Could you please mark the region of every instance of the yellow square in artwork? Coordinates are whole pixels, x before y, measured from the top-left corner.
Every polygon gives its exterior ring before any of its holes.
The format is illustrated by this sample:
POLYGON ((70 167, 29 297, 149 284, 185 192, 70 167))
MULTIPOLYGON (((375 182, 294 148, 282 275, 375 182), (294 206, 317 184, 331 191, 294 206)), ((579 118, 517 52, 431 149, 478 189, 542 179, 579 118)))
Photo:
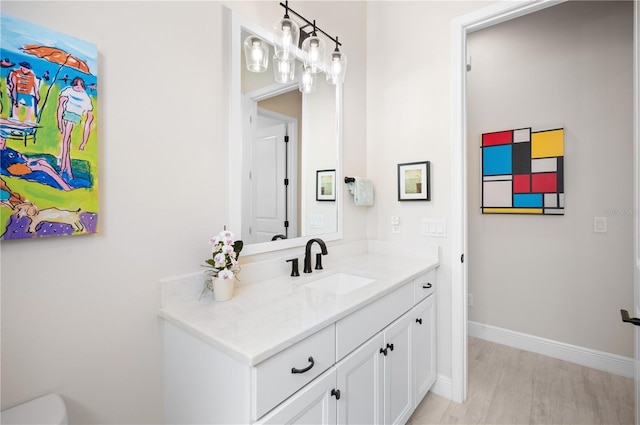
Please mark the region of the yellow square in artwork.
POLYGON ((563 149, 564 129, 559 129, 555 130, 540 132, 534 132, 531 136, 531 158, 542 158, 563 156, 564 154, 563 149))

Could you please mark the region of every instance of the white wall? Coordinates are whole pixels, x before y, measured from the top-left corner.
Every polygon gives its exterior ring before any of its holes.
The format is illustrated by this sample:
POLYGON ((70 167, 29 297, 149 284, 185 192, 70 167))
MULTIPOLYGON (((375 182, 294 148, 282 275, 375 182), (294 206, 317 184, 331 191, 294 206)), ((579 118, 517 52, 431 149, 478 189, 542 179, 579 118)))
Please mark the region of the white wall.
POLYGON ((367 174, 374 182, 376 194, 376 207, 369 212, 367 234, 369 238, 406 243, 435 243, 440 245, 441 265, 438 270, 437 307, 438 331, 438 373, 444 381, 451 379, 451 270, 452 264, 451 251, 450 238, 431 238, 420 235, 423 218, 444 218, 451 227, 450 165, 451 159, 451 19, 483 7, 492 2, 451 2, 445 1, 395 2, 368 2, 367 7, 367 174), (431 160, 431 202, 397 202, 397 163, 431 160), (392 234, 390 220, 394 214, 401 218, 401 234, 392 234))
POLYGON ((633 329, 621 323, 619 310, 632 308, 633 247, 632 76, 632 56, 633 2, 586 2, 578 1, 563 4, 473 33, 468 38, 468 54, 472 59, 472 70, 468 72, 469 280, 469 293, 474 294, 474 306, 469 309, 470 320, 570 344, 625 356, 633 357, 633 329), (481 133, 530 126, 539 129, 565 127, 565 215, 555 217, 481 214, 480 137, 481 133), (593 233, 593 216, 608 217, 608 233, 593 233))
MULTIPOLYGON (((99 116, 101 224, 98 235, 1 242, 2 342, 1 362, 2 410, 51 391, 60 393, 67 403, 71 423, 148 424, 163 422, 162 342, 161 321, 158 317, 158 278, 197 271, 210 251, 207 239, 227 222, 227 83, 223 70, 224 47, 222 5, 217 2, 2 2, 2 12, 96 43, 99 51, 99 116), (201 76, 198 90, 186 89, 181 82, 187 73, 201 76)), ((350 61, 345 92, 345 169, 365 174, 365 122, 365 13, 363 2, 334 3, 331 8, 312 2, 300 3, 301 12, 315 15, 323 29, 338 32, 350 61)), ((283 13, 277 2, 228 2, 230 6, 275 22, 283 13)), ((362 211, 346 204, 345 211, 345 241, 362 240, 366 234, 362 211)))

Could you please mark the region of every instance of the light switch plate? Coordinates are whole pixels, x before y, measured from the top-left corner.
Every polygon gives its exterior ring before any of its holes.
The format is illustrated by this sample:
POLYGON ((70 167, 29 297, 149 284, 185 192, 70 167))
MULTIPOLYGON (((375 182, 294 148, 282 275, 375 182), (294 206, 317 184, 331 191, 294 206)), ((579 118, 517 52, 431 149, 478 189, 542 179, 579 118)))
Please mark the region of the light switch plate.
POLYGON ((594 229, 593 231, 597 233, 606 233, 607 231, 607 218, 605 217, 594 217, 594 229))
POLYGON ((423 219, 422 224, 422 235, 427 236, 435 237, 439 237, 443 238, 446 237, 446 220, 442 219, 423 219))
POLYGON ((391 219, 391 233, 396 234, 400 234, 401 232, 400 221, 400 217, 398 216, 392 216, 391 219))

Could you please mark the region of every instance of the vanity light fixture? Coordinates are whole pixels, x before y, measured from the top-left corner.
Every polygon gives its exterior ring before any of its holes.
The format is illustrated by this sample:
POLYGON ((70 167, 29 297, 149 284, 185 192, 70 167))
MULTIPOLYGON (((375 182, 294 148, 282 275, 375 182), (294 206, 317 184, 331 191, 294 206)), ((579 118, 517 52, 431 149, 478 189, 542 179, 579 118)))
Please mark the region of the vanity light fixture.
POLYGON ((334 50, 331 54, 327 66, 326 76, 329 83, 335 85, 344 82, 344 77, 346 72, 347 62, 347 58, 339 49, 338 37, 336 35, 336 46, 334 50))
MULTIPOLYGON (((273 57, 275 81, 279 83, 289 83, 295 80, 297 63, 296 58, 297 49, 301 49, 303 54, 302 74, 299 78, 299 90, 303 93, 310 93, 315 90, 316 74, 325 72, 328 83, 335 85, 344 82, 347 61, 346 56, 339 48, 342 44, 338 40, 338 36, 334 38, 315 25, 315 20, 311 22, 288 6, 288 1, 279 4, 285 9, 284 17, 275 24, 276 35, 274 49, 275 53, 273 57), (325 41, 318 36, 318 32, 322 34, 335 43, 335 50, 330 54, 328 63, 325 62, 325 41), (289 12, 306 23, 302 27, 289 17, 289 12), (304 31, 305 27, 312 27, 311 35, 304 31)), ((246 62, 248 70, 252 72, 263 72, 268 68, 269 43, 254 35, 249 35, 244 42, 244 49, 246 62)))
POLYGON ((286 1, 284 6, 285 8, 285 13, 283 18, 275 24, 276 34, 275 55, 278 59, 283 60, 295 59, 300 33, 299 25, 295 21, 291 20, 288 14, 288 1, 286 1))
POLYGON ((308 67, 303 66, 303 70, 302 74, 300 78, 299 87, 299 91, 303 93, 311 93, 315 91, 315 84, 316 78, 314 74, 309 71, 308 67))
POLYGON ((260 38, 254 35, 249 35, 244 41, 244 48, 246 63, 248 70, 252 72, 259 73, 266 71, 268 66, 269 48, 269 44, 260 38))
POLYGON ((317 36, 315 20, 313 22, 313 31, 310 36, 305 39, 302 44, 302 49, 305 54, 304 59, 305 64, 311 73, 316 74, 321 72, 324 70, 325 48, 325 42, 317 36))
POLYGON ((280 59, 277 54, 273 56, 274 70, 275 81, 279 83, 289 83, 294 81, 295 75, 295 68, 296 64, 295 59, 280 59))

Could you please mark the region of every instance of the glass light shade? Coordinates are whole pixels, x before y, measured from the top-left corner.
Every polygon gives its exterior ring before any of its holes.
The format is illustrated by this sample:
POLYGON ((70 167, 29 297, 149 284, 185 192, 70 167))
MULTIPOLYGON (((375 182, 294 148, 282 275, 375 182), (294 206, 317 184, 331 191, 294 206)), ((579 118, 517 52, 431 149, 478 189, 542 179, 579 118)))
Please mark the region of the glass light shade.
POLYGON ((299 91, 303 93, 311 93, 315 91, 315 86, 316 86, 315 82, 316 78, 314 74, 310 72, 309 67, 304 67, 299 83, 299 91))
POLYGON ((330 84, 335 85, 339 83, 343 83, 346 72, 347 64, 347 60, 346 55, 337 50, 330 55, 330 59, 327 65, 327 70, 326 74, 327 80, 330 84))
POLYGON ((244 50, 247 68, 249 71, 257 73, 266 71, 268 66, 269 48, 269 44, 257 36, 251 35, 244 40, 244 50))
POLYGON ((325 45, 324 41, 315 35, 312 35, 304 40, 302 44, 302 49, 305 53, 304 57, 306 65, 311 73, 318 73, 324 71, 323 69, 325 56, 325 45))
POLYGON ((274 70, 275 81, 279 83, 288 83, 293 81, 295 77, 295 59, 280 59, 277 54, 273 56, 274 70))
POLYGON ((286 16, 275 25, 276 34, 275 51, 276 56, 281 59, 294 59, 296 55, 296 51, 298 44, 300 33, 299 27, 297 23, 286 16))

